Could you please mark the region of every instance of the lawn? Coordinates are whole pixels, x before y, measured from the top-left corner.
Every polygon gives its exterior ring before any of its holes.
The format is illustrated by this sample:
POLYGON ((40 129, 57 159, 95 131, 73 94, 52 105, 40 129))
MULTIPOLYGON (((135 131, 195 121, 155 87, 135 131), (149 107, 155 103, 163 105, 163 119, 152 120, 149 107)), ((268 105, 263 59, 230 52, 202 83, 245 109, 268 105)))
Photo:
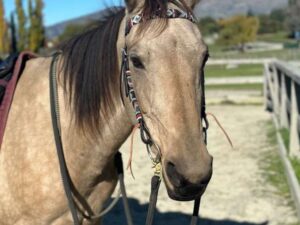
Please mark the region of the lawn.
POLYGON ((279 130, 280 133, 283 140, 285 146, 288 152, 289 152, 289 148, 290 136, 290 131, 287 129, 285 128, 283 128, 279 130))
POLYGON ((300 49, 288 49, 274 50, 259 52, 247 52, 243 53, 234 51, 224 51, 223 52, 222 47, 214 46, 210 51, 210 55, 212 59, 247 59, 268 58, 276 58, 282 60, 299 60, 300 56, 300 49))
POLYGON ((210 85, 206 85, 206 89, 209 90, 257 90, 262 91, 263 89, 263 84, 257 84, 253 83, 255 84, 226 84, 210 85))
POLYGON ((227 68, 226 69, 227 65, 207 65, 205 68, 205 76, 209 78, 212 77, 216 78, 221 77, 231 77, 250 76, 262 76, 263 72, 263 64, 243 64, 241 65, 236 65, 236 67, 232 68, 227 68))
POLYGON ((284 32, 280 32, 268 34, 261 34, 257 36, 257 40, 259 41, 275 43, 294 43, 295 41, 295 40, 288 38, 288 33, 283 31, 284 32))
POLYGON ((284 166, 276 148, 278 148, 276 136, 276 130, 272 122, 271 121, 266 124, 267 132, 267 143, 270 149, 271 150, 263 154, 262 155, 262 159, 259 164, 261 168, 264 173, 266 180, 274 186, 276 187, 277 191, 277 193, 281 195, 282 196, 286 196, 292 206, 292 203, 288 183, 287 185, 287 180, 285 176, 284 170, 284 166))
MULTIPOLYGON (((290 131, 288 129, 284 128, 283 128, 279 130, 280 133, 285 146, 287 151, 288 154, 289 152, 290 135, 290 131)), ((297 178, 300 183, 300 160, 298 158, 294 157, 289 157, 290 160, 294 170, 297 178)))
POLYGON ((300 163, 299 159, 298 159, 294 157, 290 158, 291 163, 295 172, 296 176, 298 180, 299 183, 300 181, 300 163))

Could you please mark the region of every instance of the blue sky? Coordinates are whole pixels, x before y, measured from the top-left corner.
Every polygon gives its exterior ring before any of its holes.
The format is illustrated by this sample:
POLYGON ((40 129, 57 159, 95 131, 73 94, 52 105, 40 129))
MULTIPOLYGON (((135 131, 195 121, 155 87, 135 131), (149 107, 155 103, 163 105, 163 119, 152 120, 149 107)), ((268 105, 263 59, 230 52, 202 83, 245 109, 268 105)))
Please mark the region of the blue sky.
MULTIPOLYGON (((44 0, 45 7, 44 8, 44 22, 46 26, 50 25, 66 20, 91 13, 104 8, 107 6, 118 5, 122 4, 122 0, 44 0)), ((15 0, 4 0, 5 13, 7 18, 10 14, 15 8, 14 4, 15 0)), ((23 0, 23 5, 26 10, 27 8, 27 0, 23 0)))

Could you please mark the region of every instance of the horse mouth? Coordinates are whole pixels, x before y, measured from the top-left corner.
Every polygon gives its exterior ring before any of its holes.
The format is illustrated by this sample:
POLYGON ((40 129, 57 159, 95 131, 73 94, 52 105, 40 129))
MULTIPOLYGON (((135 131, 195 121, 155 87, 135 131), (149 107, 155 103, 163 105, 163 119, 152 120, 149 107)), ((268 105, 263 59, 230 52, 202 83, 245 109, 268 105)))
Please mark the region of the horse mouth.
POLYGON ((167 187, 167 191, 168 195, 172 200, 179 201, 190 201, 195 200, 200 197, 202 196, 206 189, 206 186, 202 186, 195 188, 196 187, 190 188, 174 188, 174 190, 171 190, 171 189, 167 187))

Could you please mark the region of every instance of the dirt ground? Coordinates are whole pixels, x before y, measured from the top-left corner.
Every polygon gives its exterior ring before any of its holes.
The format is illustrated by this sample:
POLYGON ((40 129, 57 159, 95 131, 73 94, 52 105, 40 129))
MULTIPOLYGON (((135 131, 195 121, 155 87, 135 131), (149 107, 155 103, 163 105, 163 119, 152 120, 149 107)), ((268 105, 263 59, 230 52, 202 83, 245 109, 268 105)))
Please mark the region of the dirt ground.
MULTIPOLYGON (((212 112, 216 115, 231 137, 234 144, 234 149, 232 149, 221 132, 212 120, 208 135, 208 146, 209 152, 214 156, 214 174, 206 192, 203 197, 202 201, 199 224, 204 225, 293 225, 299 224, 292 205, 289 204, 290 200, 277 194, 276 188, 272 184, 267 182, 259 165, 263 159, 265 152, 277 150, 273 147, 270 147, 267 139, 266 122, 270 120, 270 115, 264 111, 262 106, 247 106, 216 105, 212 106, 208 106, 208 112, 212 112)), ((143 225, 145 219, 150 189, 150 181, 152 174, 151 164, 146 152, 144 145, 139 141, 139 135, 136 135, 134 149, 133 171, 134 169, 135 181, 127 170, 126 175, 126 185, 131 207, 133 212, 135 225, 143 225)), ((156 215, 155 225, 188 225, 193 206, 193 202, 176 202, 169 199, 166 192, 164 185, 162 185, 160 190, 158 202, 158 212, 156 215)), ((113 225, 126 224, 124 218, 122 204, 119 204, 110 215, 105 218, 104 225, 113 225)), ((125 164, 127 163, 129 148, 129 144, 127 141, 122 148, 125 164)))

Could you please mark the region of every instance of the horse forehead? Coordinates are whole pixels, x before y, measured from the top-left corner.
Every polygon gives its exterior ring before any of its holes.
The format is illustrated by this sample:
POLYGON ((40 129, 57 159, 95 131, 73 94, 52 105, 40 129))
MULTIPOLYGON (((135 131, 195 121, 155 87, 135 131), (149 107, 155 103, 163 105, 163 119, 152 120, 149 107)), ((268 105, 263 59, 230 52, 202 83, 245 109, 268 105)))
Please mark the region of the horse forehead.
POLYGON ((184 56, 185 55, 196 54, 200 55, 207 50, 207 48, 202 39, 201 33, 197 27, 188 20, 180 19, 169 19, 167 28, 158 36, 150 42, 152 42, 152 47, 156 47, 157 50, 162 51, 168 50, 168 52, 179 53, 184 56))

